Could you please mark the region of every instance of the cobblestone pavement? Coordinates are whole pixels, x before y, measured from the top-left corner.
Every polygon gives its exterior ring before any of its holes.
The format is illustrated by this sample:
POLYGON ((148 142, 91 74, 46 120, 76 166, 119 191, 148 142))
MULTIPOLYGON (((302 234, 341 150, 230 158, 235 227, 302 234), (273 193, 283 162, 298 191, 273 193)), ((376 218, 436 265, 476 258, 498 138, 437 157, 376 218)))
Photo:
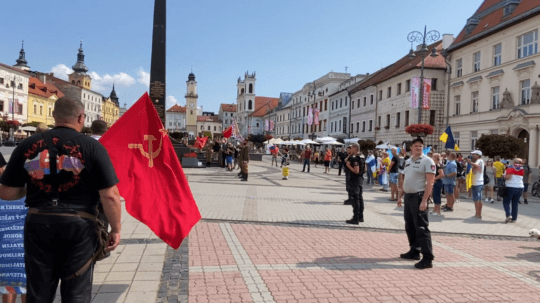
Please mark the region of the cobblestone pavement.
POLYGON ((454 212, 438 218, 431 217, 430 227, 433 233, 435 260, 433 269, 421 271, 413 269, 413 263, 397 257, 408 249, 401 209, 388 200, 389 194, 378 191, 378 187, 365 191, 366 209, 366 222, 358 227, 343 223, 352 216, 351 207, 342 205, 346 196, 343 176, 337 176, 337 169, 326 175, 321 167, 311 167, 311 173, 302 173, 300 164, 292 164, 290 180, 282 180, 280 168, 269 167, 269 157, 262 162, 251 162, 249 182, 241 182, 234 172, 227 172, 218 168, 184 170, 203 217, 177 252, 168 247, 145 226, 134 219, 123 209, 122 243, 112 257, 98 263, 94 277, 93 302, 180 302, 184 303, 271 302, 288 303, 329 302, 540 302, 540 242, 528 237, 528 230, 539 225, 540 200, 521 207, 517 224, 502 224, 504 216, 501 203, 484 205, 483 220, 473 219, 473 205, 467 198, 457 204, 454 212))

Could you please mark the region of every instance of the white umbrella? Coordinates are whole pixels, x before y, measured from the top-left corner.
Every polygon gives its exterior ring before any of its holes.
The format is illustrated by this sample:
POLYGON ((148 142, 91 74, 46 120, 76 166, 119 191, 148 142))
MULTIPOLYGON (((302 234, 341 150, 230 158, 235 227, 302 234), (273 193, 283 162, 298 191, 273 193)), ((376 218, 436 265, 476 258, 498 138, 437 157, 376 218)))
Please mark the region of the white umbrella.
POLYGON ((323 138, 318 138, 314 141, 321 142, 325 142, 329 141, 332 142, 336 140, 335 138, 329 137, 321 137, 323 138))
POLYGON ((349 139, 344 139, 344 142, 349 144, 350 143, 356 143, 360 140, 361 140, 363 139, 356 138, 353 138, 349 139))
POLYGON ((340 146, 344 144, 336 141, 331 141, 333 142, 325 142, 324 144, 332 145, 336 145, 340 146))
POLYGON ((25 126, 20 129, 27 132, 34 132, 36 131, 36 127, 30 126, 25 126))
POLYGON ((303 140, 298 142, 300 142, 306 144, 320 144, 317 142, 313 141, 309 139, 305 139, 303 140))

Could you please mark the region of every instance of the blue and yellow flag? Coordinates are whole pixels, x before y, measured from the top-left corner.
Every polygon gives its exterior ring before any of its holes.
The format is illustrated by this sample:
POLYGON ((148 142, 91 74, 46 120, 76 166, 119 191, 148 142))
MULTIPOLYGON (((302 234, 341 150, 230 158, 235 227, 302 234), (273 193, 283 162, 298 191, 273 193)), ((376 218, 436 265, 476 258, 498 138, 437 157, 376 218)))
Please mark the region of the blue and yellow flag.
POLYGON ((457 144, 455 144, 455 141, 450 126, 448 126, 444 133, 441 135, 440 140, 445 143, 445 148, 449 149, 453 149, 457 151, 459 151, 460 150, 457 144))

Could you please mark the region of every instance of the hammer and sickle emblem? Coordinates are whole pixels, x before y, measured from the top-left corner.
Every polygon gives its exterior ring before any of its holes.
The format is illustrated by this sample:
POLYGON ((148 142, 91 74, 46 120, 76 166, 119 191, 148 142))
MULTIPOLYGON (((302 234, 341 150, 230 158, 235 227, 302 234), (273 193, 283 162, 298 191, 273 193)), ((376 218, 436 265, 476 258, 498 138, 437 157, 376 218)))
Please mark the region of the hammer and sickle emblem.
MULTIPOLYGON (((154 159, 158 157, 161 151, 162 147, 163 140, 161 136, 160 139, 160 143, 158 148, 155 152, 153 149, 153 141, 158 140, 152 135, 144 135, 144 141, 148 141, 148 151, 147 153, 144 149, 143 144, 128 144, 128 148, 131 149, 139 149, 142 155, 148 159, 149 159, 149 167, 152 168, 154 163, 153 162, 154 159)), ((161 133, 165 135, 167 131, 160 130, 161 133)))

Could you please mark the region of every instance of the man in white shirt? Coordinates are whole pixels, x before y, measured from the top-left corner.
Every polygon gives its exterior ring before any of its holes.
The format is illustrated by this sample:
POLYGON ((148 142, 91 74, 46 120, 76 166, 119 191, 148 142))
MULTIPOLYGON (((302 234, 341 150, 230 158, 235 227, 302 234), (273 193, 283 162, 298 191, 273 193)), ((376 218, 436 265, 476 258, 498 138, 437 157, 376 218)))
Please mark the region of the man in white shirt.
POLYGON ((482 205, 482 193, 484 185, 484 166, 485 168, 484 162, 481 158, 482 156, 482 152, 478 150, 474 150, 471 154, 472 161, 471 159, 466 160, 472 165, 472 171, 473 175, 472 180, 472 198, 475 204, 476 213, 474 217, 481 219, 482 205))

